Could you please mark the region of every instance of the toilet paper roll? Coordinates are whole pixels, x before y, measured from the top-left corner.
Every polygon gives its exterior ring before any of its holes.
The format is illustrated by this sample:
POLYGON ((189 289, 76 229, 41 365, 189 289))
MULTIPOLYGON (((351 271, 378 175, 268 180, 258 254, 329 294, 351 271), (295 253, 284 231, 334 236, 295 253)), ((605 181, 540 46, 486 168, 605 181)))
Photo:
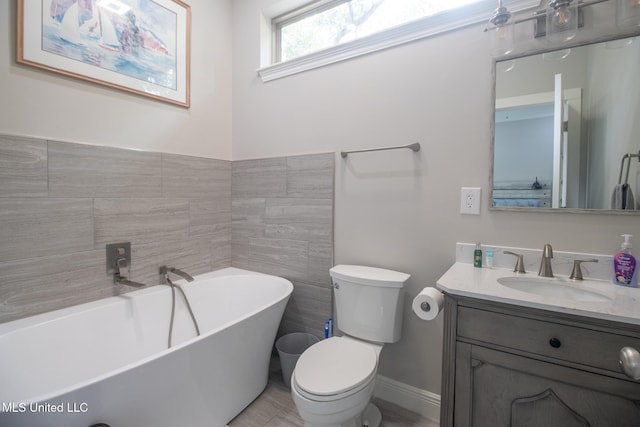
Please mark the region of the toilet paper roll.
POLYGON ((412 308, 414 312, 420 319, 429 321, 434 319, 442 309, 444 301, 443 294, 435 288, 431 287, 426 287, 413 299, 412 308))

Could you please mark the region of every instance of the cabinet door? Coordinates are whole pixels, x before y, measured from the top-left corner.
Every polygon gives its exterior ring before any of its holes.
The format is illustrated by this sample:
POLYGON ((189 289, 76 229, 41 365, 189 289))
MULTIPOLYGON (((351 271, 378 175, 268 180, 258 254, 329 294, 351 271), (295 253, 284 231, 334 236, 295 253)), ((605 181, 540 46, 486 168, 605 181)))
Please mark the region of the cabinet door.
POLYGON ((622 380, 507 353, 459 342, 456 349, 455 405, 454 426, 459 427, 556 427, 640 427, 640 383, 622 380))

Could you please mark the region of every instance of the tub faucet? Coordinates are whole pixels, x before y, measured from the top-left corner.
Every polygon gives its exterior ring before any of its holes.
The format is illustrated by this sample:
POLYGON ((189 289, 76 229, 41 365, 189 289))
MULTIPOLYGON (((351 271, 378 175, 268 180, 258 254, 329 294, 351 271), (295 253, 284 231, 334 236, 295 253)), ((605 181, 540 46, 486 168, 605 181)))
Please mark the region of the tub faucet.
POLYGON ((539 271, 538 275, 542 277, 550 277, 550 278, 554 277, 552 270, 551 260, 553 257, 553 251, 551 245, 547 243, 543 248, 541 262, 539 271))
POLYGON ((135 282, 128 279, 129 271, 129 265, 126 258, 118 258, 115 263, 114 284, 119 284, 133 287, 137 288, 144 287, 147 285, 141 283, 135 282))
POLYGON ((159 273, 161 277, 161 284, 167 284, 168 273, 173 273, 181 277, 189 282, 194 281, 194 278, 185 272, 174 267, 161 266, 159 269, 159 273))

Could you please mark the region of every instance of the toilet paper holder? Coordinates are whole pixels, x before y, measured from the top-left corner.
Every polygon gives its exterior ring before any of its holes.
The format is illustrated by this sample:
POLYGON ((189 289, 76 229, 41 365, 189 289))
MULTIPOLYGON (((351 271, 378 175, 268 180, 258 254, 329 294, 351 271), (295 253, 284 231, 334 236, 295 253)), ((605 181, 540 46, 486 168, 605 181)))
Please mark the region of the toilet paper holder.
POLYGON ((420 305, 421 310, 427 312, 431 310, 431 307, 429 303, 425 301, 423 301, 420 305))

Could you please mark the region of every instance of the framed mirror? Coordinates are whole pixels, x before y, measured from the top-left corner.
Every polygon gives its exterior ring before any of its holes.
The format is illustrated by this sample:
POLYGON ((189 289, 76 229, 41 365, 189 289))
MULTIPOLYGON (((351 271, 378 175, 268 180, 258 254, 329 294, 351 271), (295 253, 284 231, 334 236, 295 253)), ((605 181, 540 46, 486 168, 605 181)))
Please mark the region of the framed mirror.
POLYGON ((493 154, 491 181, 491 210, 526 210, 605 211, 619 213, 640 212, 640 79, 637 74, 640 61, 640 36, 575 47, 496 62, 495 111, 493 154))

